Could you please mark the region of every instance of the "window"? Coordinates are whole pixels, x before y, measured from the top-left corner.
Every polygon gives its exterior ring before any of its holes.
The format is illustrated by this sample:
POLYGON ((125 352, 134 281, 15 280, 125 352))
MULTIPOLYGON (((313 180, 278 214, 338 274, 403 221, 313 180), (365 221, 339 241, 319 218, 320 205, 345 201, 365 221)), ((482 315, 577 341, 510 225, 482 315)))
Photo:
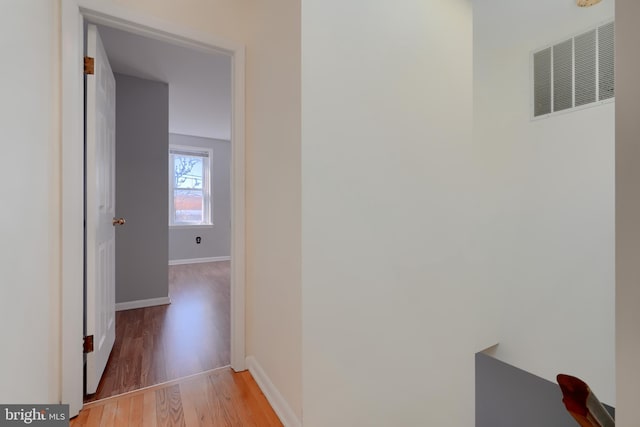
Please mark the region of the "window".
POLYGON ((211 181, 210 177, 212 150, 197 147, 171 146, 169 154, 169 226, 212 225, 211 210, 211 181))

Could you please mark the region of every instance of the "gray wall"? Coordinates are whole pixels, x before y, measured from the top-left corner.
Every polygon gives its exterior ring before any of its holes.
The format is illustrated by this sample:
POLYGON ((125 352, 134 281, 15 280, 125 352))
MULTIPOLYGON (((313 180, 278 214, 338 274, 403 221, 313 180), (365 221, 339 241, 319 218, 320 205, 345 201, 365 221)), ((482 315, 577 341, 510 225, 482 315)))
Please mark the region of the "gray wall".
POLYGON ((168 92, 168 84, 150 81, 115 73, 116 87, 116 215, 127 219, 126 225, 116 229, 116 302, 127 302, 168 296, 168 92))
MULTIPOLYGON (((476 427, 577 427, 577 423, 566 410, 562 401, 562 394, 558 385, 481 353, 477 353, 476 360, 476 427)), ((607 408, 613 414, 613 408, 607 408)), ((596 395, 598 390, 593 390, 596 395)))
POLYGON ((174 134, 169 134, 169 144, 194 146, 198 147, 209 148, 213 150, 213 158, 211 178, 212 200, 213 205, 212 218, 213 226, 205 226, 196 228, 188 227, 172 227, 169 231, 169 260, 181 260, 199 258, 222 257, 230 256, 230 142, 221 140, 174 134), (196 236, 202 237, 201 244, 196 243, 196 236))

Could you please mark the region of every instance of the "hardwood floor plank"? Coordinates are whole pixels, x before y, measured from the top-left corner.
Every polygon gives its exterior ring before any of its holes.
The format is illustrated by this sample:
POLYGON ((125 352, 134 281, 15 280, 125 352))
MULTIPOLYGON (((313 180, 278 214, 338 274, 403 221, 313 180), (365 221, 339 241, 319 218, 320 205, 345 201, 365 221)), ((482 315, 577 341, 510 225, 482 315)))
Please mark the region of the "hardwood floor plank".
POLYGON ((100 427, 111 427, 115 426, 115 419, 118 402, 114 400, 113 402, 109 402, 105 404, 100 422, 100 427))
POLYGON ((161 389, 155 391, 156 397, 157 425, 161 427, 184 427, 185 424, 180 393, 179 385, 176 385, 161 389))
POLYGON ((201 425, 200 421, 201 417, 199 413, 196 401, 197 399, 196 392, 192 391, 190 386, 191 382, 180 383, 180 390, 183 408, 185 423, 187 427, 195 427, 201 425))
POLYGON ((209 426, 213 424, 214 426, 210 408, 206 399, 206 390, 203 389, 202 382, 195 380, 197 381, 186 381, 180 384, 180 388, 182 400, 185 422, 187 427, 209 426))
POLYGON ((78 426, 84 426, 88 424, 88 419, 90 411, 91 410, 82 410, 79 414, 78 416, 73 419, 71 419, 70 424, 71 427, 78 426))
POLYGON ((131 398, 126 398, 118 400, 115 415, 115 421, 114 426, 130 426, 130 416, 131 402, 131 398))
POLYGON ((129 427, 143 427, 144 401, 144 394, 140 394, 134 396, 130 398, 130 402, 129 427))
POLYGON ((170 422, 169 405, 169 400, 166 389, 160 389, 155 391, 156 409, 156 417, 158 426, 168 426, 170 422))
POLYGON ((246 386, 239 374, 235 373, 231 370, 230 370, 223 373, 225 384, 231 393, 235 401, 243 408, 238 411, 245 415, 246 421, 246 425, 259 426, 264 425, 257 421, 263 418, 262 412, 255 397, 246 386))
POLYGON ((138 378, 136 378, 136 371, 135 367, 139 359, 136 354, 141 350, 136 347, 135 338, 126 335, 123 339, 123 348, 118 362, 117 373, 116 387, 121 393, 131 391, 137 388, 140 388, 139 379, 139 371, 138 374, 138 378))
MULTIPOLYGON (((101 407, 92 408, 89 412, 89 413, 86 424, 87 427, 99 427, 101 422, 102 417, 104 410, 104 406, 99 406, 101 407)), ((77 425, 81 426, 84 424, 79 424, 77 425)))
POLYGON ((278 417, 259 387, 254 386, 255 382, 249 371, 245 371, 243 372, 237 373, 236 380, 236 384, 246 393, 251 395, 255 404, 266 422, 269 427, 283 427, 278 417))
POLYGON ((233 393, 226 380, 226 376, 229 372, 222 372, 220 373, 209 377, 210 382, 214 389, 222 408, 225 422, 229 423, 233 426, 250 426, 254 425, 251 419, 251 414, 247 414, 243 412, 246 409, 233 393))
POLYGON ((179 385, 174 385, 168 389, 169 401, 171 424, 173 426, 185 427, 186 426, 185 422, 180 389, 179 385))
POLYGON ((143 425, 146 427, 157 427, 157 412, 156 395, 155 391, 150 391, 143 394, 143 425))
POLYGON ((216 374, 209 375, 202 384, 213 422, 213 425, 227 426, 231 426, 233 425, 227 414, 223 401, 223 397, 217 392, 211 379, 218 375, 216 374))
POLYGON ((154 343, 154 338, 153 333, 149 330, 144 330, 142 338, 142 354, 141 358, 140 381, 141 384, 149 384, 162 382, 156 379, 155 370, 153 367, 154 359, 152 354, 154 343))
POLYGON ((153 360, 152 367, 153 365, 153 373, 150 377, 151 379, 155 379, 155 383, 167 381, 170 377, 167 372, 167 362, 164 343, 165 339, 162 331, 153 334, 152 338, 154 345, 150 355, 153 360))

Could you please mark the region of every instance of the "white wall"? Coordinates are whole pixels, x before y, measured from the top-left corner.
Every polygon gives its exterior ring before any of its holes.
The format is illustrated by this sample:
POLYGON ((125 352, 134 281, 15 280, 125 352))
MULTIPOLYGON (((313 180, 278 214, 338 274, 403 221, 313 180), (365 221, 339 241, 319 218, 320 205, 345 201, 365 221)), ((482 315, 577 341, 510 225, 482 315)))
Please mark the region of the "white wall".
POLYGON ((616 423, 617 427, 631 427, 640 425, 640 414, 637 408, 640 397, 640 371, 637 366, 640 359, 640 288, 637 283, 640 273, 640 199, 638 193, 640 178, 640 169, 638 165, 640 158, 640 146, 637 141, 640 130, 640 86, 637 81, 640 70, 640 52, 638 48, 640 29, 638 22, 640 15, 640 3, 635 0, 617 0, 616 5, 616 155, 616 316, 617 394, 616 423))
POLYGON ((231 146, 229 141, 178 134, 169 134, 169 144, 207 148, 213 151, 210 189, 212 193, 212 219, 213 225, 202 227, 169 227, 169 261, 221 257, 230 257, 230 251, 231 220, 230 213, 230 162, 231 146), (201 237, 201 244, 196 244, 196 237, 201 237))
POLYGON ((342 1, 304 0, 302 12, 302 101, 303 349, 303 424, 307 427, 342 426, 471 426, 474 422, 474 353, 495 342, 494 320, 485 311, 489 294, 477 276, 480 257, 476 229, 473 167, 471 161, 472 94, 472 14, 470 1, 458 0, 384 2, 365 0, 342 1))
POLYGON ((588 9, 578 8, 570 1, 505 2, 501 0, 479 0, 474 2, 474 145, 480 184, 491 210, 485 212, 484 240, 490 248, 491 261, 485 271, 487 279, 498 287, 497 309, 500 314, 500 342, 495 357, 553 382, 557 373, 570 373, 585 379, 601 399, 615 405, 614 342, 614 103, 534 121, 530 120, 530 52, 568 38, 614 16, 613 0, 588 9))
MULTIPOLYGON (((263 4, 251 1, 201 0, 95 0, 102 7, 117 7, 128 12, 153 16, 169 23, 245 44, 247 48, 246 134, 247 158, 247 305, 247 354, 254 356, 297 416, 301 416, 300 181, 300 5, 299 0, 278 0, 263 4)), ((6 209, 0 244, 2 250, 3 296, 0 300, 3 316, 25 320, 2 324, 1 336, 13 344, 4 346, 0 356, 3 381, 0 385, 0 402, 57 401, 60 397, 59 334, 60 266, 60 181, 58 176, 60 164, 59 69, 59 1, 32 1, 12 0, 2 4, 2 48, 13 59, 3 66, 3 97, 1 103, 6 159, 14 155, 29 158, 31 169, 21 180, 31 193, 25 197, 24 187, 4 187, 5 196, 18 199, 25 212, 17 216, 6 209)), ((9 162, 3 169, 4 182, 15 182, 11 174, 21 172, 17 163, 9 162)))
POLYGON ((0 360, 0 403, 54 403, 59 397, 59 304, 60 244, 58 199, 59 165, 54 159, 59 159, 60 146, 58 106, 59 99, 56 84, 60 78, 58 54, 58 12, 54 2, 11 0, 3 2, 0 17, 0 49, 8 60, 3 63, 1 84, 0 121, 3 134, 2 153, 3 165, 0 171, 0 178, 4 184, 0 192, 3 207, 0 211, 0 311, 3 320, 0 324, 1 347, 0 360))
POLYGON ((274 0, 270 1, 247 1, 249 7, 247 27, 247 103, 246 108, 247 130, 247 241, 248 319, 248 354, 255 356, 286 400, 296 417, 302 418, 301 222, 301 151, 300 14, 301 0, 274 0))

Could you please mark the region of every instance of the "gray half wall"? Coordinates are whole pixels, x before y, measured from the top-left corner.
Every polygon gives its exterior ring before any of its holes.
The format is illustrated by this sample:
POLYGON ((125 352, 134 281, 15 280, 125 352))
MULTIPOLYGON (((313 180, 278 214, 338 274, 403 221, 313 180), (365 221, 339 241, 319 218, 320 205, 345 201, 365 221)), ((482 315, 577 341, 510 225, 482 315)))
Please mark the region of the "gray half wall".
POLYGON ((167 83, 155 82, 115 73, 116 85, 116 216, 126 218, 126 225, 116 228, 116 303, 168 297, 168 120, 168 87, 167 83))
POLYGON ((213 226, 200 228, 188 228, 172 227, 169 231, 169 260, 183 260, 230 256, 230 227, 231 223, 230 206, 230 142, 226 141, 185 135, 169 134, 169 140, 170 144, 209 148, 213 150, 213 157, 211 179, 212 199, 213 209, 212 214, 213 226), (202 238, 200 244, 195 243, 198 236, 202 238))
MULTIPOLYGON (((562 401, 562 394, 558 385, 479 352, 476 356, 476 427, 578 427, 577 423, 566 410, 562 401)), ((613 408, 607 407, 610 413, 614 413, 613 408)), ((598 390, 593 390, 596 395, 598 390)))

